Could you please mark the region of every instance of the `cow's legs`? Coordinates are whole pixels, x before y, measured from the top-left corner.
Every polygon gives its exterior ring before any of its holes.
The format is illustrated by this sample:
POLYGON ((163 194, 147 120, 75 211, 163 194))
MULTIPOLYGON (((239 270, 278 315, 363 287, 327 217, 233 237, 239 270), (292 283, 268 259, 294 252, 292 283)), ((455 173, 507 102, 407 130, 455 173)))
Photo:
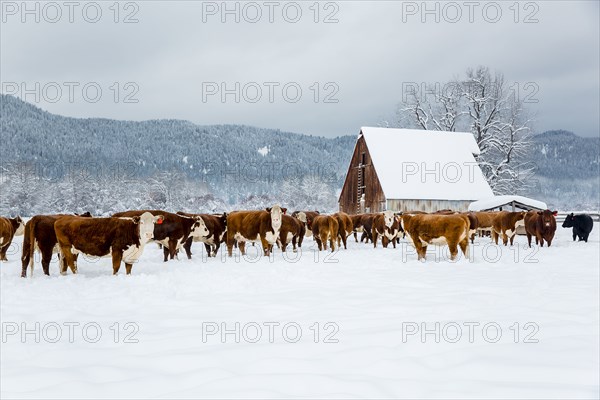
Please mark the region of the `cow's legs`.
POLYGON ((78 271, 77 266, 77 262, 78 254, 73 254, 72 261, 72 263, 68 265, 71 270, 71 271, 73 274, 77 274, 78 271))
MULTIPOLYGON (((41 261, 43 272, 45 275, 49 275, 49 267, 52 257, 52 249, 40 249, 41 251, 41 261)), ((61 258, 59 253, 59 271, 63 269, 61 266, 64 262, 63 258, 61 258)))
POLYGON ((133 265, 129 263, 125 263, 126 270, 126 274, 129 275, 131 274, 132 267, 133 265))
MULTIPOLYGON (((192 255, 191 248, 193 240, 191 237, 187 239, 183 246, 185 251, 188 258, 190 260, 192 255)), ((209 256, 210 258, 210 254, 209 252, 209 256)))
POLYGON ((378 238, 378 234, 375 228, 373 228, 371 235, 374 247, 375 249, 377 246, 378 238))
POLYGON ((270 254, 270 253, 272 246, 267 242, 266 238, 263 238, 261 234, 261 238, 260 238, 263 249, 264 256, 268 257, 270 254))
POLYGON ((245 256, 246 254, 245 250, 245 246, 246 242, 240 241, 238 243, 238 247, 242 255, 245 256))
POLYGON ((118 273, 122 259, 122 252, 113 250, 112 255, 113 271, 113 275, 119 274, 118 273))
POLYGON ((459 245, 462 252, 466 259, 469 259, 468 249, 469 247, 469 241, 468 237, 459 242, 459 245))
POLYGON ((515 236, 516 238, 516 233, 512 233, 514 234, 511 236, 510 236, 509 240, 510 238, 510 244, 512 247, 514 240, 515 236))
MULTIPOLYGON (((344 249, 347 249, 347 232, 344 230, 342 234, 342 242, 344 246, 344 249)), ((340 247, 339 244, 338 242, 338 247, 340 247)))
POLYGON ((332 235, 329 236, 330 240, 330 243, 331 251, 334 252, 336 247, 336 238, 332 235))
POLYGON ((6 253, 10 245, 10 243, 9 243, 4 246, 0 248, 0 260, 3 261, 8 261, 8 259, 6 257, 6 253))
POLYGON ((354 231, 353 233, 355 240, 356 243, 358 243, 357 231, 354 231))
POLYGON ((529 233, 526 233, 527 238, 529 247, 531 248, 532 235, 528 232, 529 233))
POLYGON ((68 266, 73 270, 74 259, 73 255, 69 246, 61 246, 61 251, 63 256, 61 262, 59 262, 60 268, 60 274, 62 275, 66 275, 67 271, 67 266, 68 266))
POLYGON ((168 260, 169 255, 169 251, 168 246, 164 246, 163 244, 163 250, 164 262, 167 262, 168 260))
POLYGON ((234 244, 234 239, 232 231, 228 230, 227 232, 226 239, 226 243, 228 255, 230 257, 232 257, 233 246, 234 244))
POLYGON ((324 250, 326 251, 327 249, 327 243, 328 235, 327 231, 323 231, 321 232, 320 233, 320 239, 322 243, 323 249, 324 250))
POLYGON ((458 253, 458 247, 456 242, 449 242, 448 244, 450 252, 450 257, 451 261, 453 261, 455 260, 458 253))
POLYGON ((297 253, 297 245, 298 237, 299 236, 295 235, 292 238, 292 244, 294 254, 296 251, 297 253))
POLYGON ((422 245, 421 247, 420 245, 419 256, 419 260, 422 259, 425 261, 426 259, 426 255, 427 247, 426 245, 422 245))
POLYGON ((498 245, 499 235, 495 230, 492 230, 491 233, 492 241, 495 242, 496 245, 498 245))
POLYGON ((178 240, 174 239, 170 239, 168 243, 169 243, 169 257, 172 261, 177 255, 178 250, 177 248, 178 240))
POLYGON ((318 246, 319 251, 323 250, 322 249, 322 243, 320 238, 319 235, 314 235, 314 239, 318 246))
POLYGON ((212 246, 210 244, 204 243, 204 246, 206 251, 208 255, 208 257, 211 257, 212 255, 212 246))
POLYGON ((508 235, 507 237, 506 233, 502 232, 502 241, 504 246, 507 246, 508 242, 508 235))

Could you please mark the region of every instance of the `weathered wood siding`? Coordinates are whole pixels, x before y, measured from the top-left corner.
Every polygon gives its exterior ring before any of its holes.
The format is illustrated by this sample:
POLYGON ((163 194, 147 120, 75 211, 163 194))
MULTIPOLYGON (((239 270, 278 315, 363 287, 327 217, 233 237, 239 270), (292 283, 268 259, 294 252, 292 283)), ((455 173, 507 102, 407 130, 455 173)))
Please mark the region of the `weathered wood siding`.
POLYGON ((369 152, 363 137, 361 136, 357 141, 353 155, 350 162, 345 182, 340 195, 339 202, 339 210, 351 214, 355 214, 361 212, 360 205, 360 198, 358 189, 359 183, 359 175, 362 170, 365 199, 364 212, 379 212, 385 210, 385 197, 369 152), (365 167, 360 168, 361 164, 365 167))

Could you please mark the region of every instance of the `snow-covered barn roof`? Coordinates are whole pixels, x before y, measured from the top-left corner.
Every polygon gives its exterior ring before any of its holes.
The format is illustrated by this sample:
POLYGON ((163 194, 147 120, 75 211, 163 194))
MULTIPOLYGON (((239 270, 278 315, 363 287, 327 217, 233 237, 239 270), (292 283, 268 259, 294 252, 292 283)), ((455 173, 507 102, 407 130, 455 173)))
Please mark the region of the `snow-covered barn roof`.
POLYGON ((493 196, 489 198, 479 200, 471 203, 468 207, 469 211, 481 211, 494 209, 513 203, 520 208, 525 209, 530 209, 530 208, 542 210, 547 209, 547 204, 541 201, 540 201, 522 196, 514 195, 502 195, 500 196, 493 196))
POLYGON ((480 150, 472 134, 467 132, 449 132, 408 129, 397 129, 373 127, 362 127, 361 134, 364 138, 384 193, 387 199, 471 200, 477 200, 490 197, 493 193, 474 157, 479 154, 480 150))

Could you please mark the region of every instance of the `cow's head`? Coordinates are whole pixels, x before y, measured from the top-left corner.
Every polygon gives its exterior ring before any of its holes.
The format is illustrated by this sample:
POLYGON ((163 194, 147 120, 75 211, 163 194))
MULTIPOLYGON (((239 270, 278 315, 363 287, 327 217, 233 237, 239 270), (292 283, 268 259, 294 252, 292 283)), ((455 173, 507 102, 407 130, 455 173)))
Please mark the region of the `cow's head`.
POLYGON ((24 223, 20 216, 17 216, 17 217, 13 219, 14 231, 15 232, 14 235, 17 236, 23 235, 24 233, 25 224, 24 223))
POLYGON ((411 214, 403 213, 400 216, 400 227, 403 231, 407 230, 405 228, 405 226, 410 220, 414 215, 415 214, 411 214))
POLYGON ((384 219, 384 223, 387 228, 391 228, 395 220, 395 217, 393 211, 388 211, 390 210, 383 212, 384 219))
POLYGON ((139 230, 139 235, 141 242, 145 243, 153 239, 154 235, 154 224, 162 224, 164 216, 160 215, 155 216, 148 212, 145 212, 139 216, 133 217, 132 219, 134 223, 138 224, 139 230))
POLYGON ((573 227, 574 223, 574 213, 572 213, 567 215, 562 225, 563 228, 566 228, 573 227))
POLYGON ((204 221, 201 216, 195 216, 191 218, 194 220, 190 233, 190 236, 195 237, 207 237, 211 234, 210 233, 204 221))
POLYGON ((545 211, 539 211, 537 212, 538 216, 541 220, 543 226, 546 227, 551 227, 554 223, 555 225, 555 216, 557 213, 557 211, 543 210, 545 211))
POLYGON ((279 230, 281 227, 282 221, 283 209, 278 205, 274 205, 274 206, 266 209, 268 213, 269 212, 271 216, 271 220, 272 228, 275 230, 279 230))
POLYGON ((306 224, 307 222, 307 217, 305 213, 303 212, 296 212, 294 216, 300 221, 306 224))

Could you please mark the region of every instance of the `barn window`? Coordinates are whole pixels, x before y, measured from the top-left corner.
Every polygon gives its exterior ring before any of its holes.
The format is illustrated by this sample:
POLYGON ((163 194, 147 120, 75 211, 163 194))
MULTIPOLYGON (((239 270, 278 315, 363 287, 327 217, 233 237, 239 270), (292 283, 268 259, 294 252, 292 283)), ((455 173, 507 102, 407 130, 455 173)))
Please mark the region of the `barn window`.
POLYGON ((366 154, 364 151, 361 155, 361 165, 365 165, 366 163, 366 154))

